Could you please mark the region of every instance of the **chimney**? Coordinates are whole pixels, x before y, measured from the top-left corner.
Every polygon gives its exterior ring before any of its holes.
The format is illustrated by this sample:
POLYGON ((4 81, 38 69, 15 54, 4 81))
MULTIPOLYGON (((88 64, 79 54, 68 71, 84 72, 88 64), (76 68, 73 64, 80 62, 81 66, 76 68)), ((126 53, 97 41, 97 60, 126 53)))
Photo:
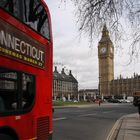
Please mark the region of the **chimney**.
POLYGON ((65 74, 64 69, 63 67, 61 73, 64 74, 65 74))
POLYGON ((57 66, 55 66, 55 68, 54 72, 57 72, 57 66))
POLYGON ((136 76, 135 71, 134 73, 134 79, 136 76))
POLYGON ((70 69, 69 74, 70 75, 72 75, 72 71, 70 69))

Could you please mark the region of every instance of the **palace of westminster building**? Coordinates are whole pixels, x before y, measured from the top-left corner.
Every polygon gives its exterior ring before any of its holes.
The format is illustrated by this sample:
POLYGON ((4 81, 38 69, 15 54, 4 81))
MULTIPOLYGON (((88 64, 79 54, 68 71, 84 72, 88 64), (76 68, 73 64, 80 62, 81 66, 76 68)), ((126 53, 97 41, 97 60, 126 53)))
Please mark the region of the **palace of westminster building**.
POLYGON ((100 95, 105 96, 125 96, 123 95, 129 96, 133 96, 133 93, 136 91, 140 91, 140 75, 134 73, 134 75, 130 78, 124 78, 120 75, 121 76, 117 79, 114 79, 114 47, 112 41, 110 40, 109 33, 106 26, 105 24, 103 28, 101 40, 99 42, 98 47, 98 51, 99 69, 99 91, 100 95))

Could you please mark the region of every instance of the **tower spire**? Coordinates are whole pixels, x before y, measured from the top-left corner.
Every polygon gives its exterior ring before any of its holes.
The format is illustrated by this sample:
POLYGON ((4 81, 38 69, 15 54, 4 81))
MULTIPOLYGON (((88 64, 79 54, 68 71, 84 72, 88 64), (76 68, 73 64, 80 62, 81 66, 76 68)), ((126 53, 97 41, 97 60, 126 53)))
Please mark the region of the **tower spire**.
POLYGON ((107 28, 106 24, 104 24, 102 32, 102 36, 100 42, 102 42, 111 41, 109 36, 109 32, 107 28))
POLYGON ((108 31, 107 28, 106 24, 104 24, 103 29, 103 31, 108 31))

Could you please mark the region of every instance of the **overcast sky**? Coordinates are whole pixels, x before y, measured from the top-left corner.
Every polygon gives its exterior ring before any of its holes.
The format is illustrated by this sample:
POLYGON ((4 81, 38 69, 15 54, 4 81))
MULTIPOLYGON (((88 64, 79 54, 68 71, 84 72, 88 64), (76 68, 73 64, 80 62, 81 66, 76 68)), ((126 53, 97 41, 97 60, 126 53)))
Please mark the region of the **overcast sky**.
MULTIPOLYGON (((76 23, 75 11, 74 6, 70 1, 65 4, 60 3, 61 0, 45 0, 50 10, 52 21, 53 38, 54 42, 54 48, 53 52, 54 58, 54 63, 60 63, 63 65, 58 65, 58 70, 61 71, 61 68, 64 67, 66 72, 70 70, 72 70, 73 75, 76 77, 79 83, 79 89, 96 88, 98 87, 98 56, 97 51, 98 41, 101 39, 96 37, 92 48, 89 48, 88 38, 86 36, 79 37, 78 27, 76 23)), ((130 77, 132 76, 134 72, 140 74, 140 62, 137 60, 129 65, 126 64, 129 62, 128 53, 128 44, 124 43, 124 49, 115 50, 114 67, 115 78, 119 77, 120 73, 121 74, 125 77, 130 77)))

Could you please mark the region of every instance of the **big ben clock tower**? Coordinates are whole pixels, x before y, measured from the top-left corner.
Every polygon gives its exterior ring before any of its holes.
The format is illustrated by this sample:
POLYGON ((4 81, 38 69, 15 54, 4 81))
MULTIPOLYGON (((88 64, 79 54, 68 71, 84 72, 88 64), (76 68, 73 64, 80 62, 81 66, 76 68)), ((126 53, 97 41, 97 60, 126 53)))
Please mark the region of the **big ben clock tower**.
POLYGON ((102 33, 102 36, 100 41, 98 45, 98 51, 99 67, 99 87, 100 95, 105 96, 110 96, 111 92, 110 94, 110 83, 114 78, 114 49, 112 41, 110 40, 109 33, 107 29, 106 25, 104 25, 102 33))

